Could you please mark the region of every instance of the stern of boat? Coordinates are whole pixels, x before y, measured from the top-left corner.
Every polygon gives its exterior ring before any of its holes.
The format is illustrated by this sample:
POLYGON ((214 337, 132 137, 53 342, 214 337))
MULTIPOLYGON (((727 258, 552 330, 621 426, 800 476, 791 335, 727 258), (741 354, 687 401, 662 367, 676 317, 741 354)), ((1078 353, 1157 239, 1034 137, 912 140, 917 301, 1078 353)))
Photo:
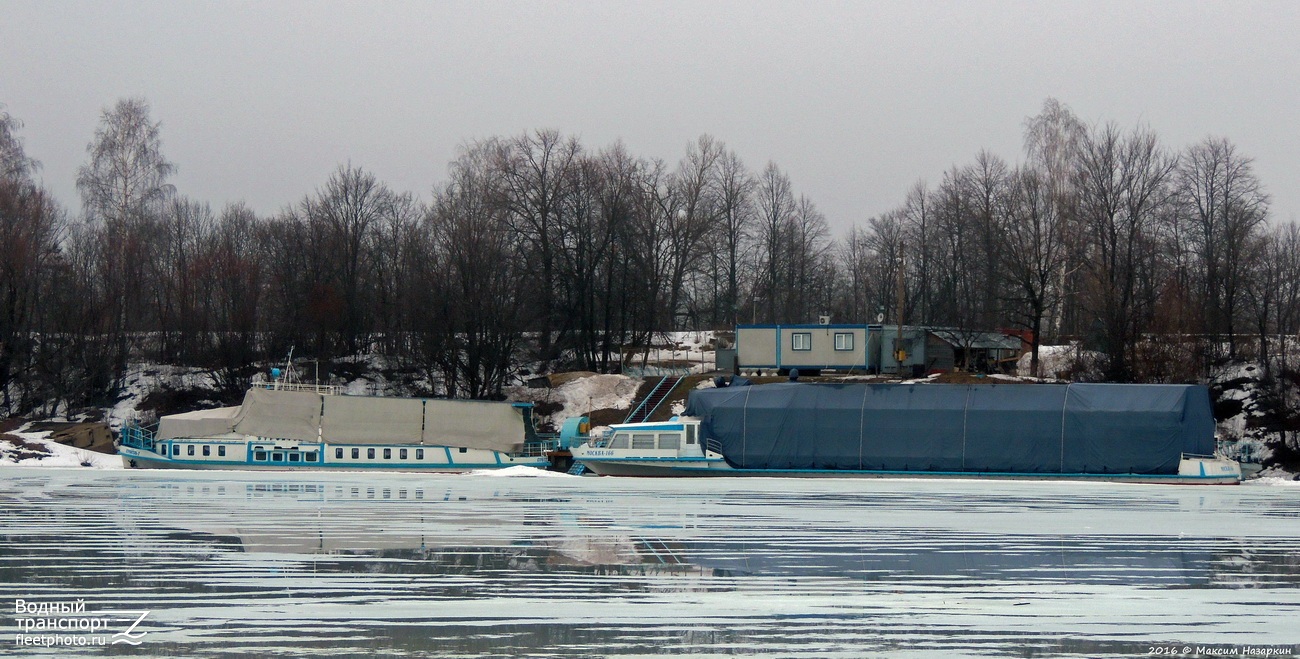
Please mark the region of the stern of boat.
POLYGON ((1209 456, 1201 455, 1183 454, 1180 461, 1178 475, 1184 477, 1210 480, 1215 482, 1238 483, 1242 480, 1242 469, 1239 462, 1219 455, 1209 456))

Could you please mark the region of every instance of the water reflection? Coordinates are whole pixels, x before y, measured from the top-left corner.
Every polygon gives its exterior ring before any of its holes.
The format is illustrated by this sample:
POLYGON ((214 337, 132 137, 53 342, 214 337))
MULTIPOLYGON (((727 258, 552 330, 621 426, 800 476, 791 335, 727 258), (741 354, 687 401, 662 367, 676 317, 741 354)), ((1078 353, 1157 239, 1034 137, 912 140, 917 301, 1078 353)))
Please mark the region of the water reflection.
POLYGON ((938 482, 642 481, 343 474, 326 478, 267 474, 102 474, 9 470, 0 486, 0 596, 10 599, 84 598, 92 606, 151 609, 150 642, 135 651, 167 655, 400 653, 478 656, 773 652, 787 656, 942 651, 1017 654, 1028 643, 1040 654, 1136 654, 1135 638, 1284 643, 1299 605, 1300 565, 1294 555, 1300 506, 1293 493, 1243 488, 1108 487, 938 482))

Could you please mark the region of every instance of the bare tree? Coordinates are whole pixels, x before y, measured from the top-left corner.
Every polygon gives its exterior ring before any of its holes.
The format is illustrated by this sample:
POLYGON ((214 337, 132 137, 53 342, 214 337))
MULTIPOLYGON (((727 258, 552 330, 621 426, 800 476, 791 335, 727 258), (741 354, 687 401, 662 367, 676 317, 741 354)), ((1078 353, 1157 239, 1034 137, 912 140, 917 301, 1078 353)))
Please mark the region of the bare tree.
POLYGON ((552 348, 555 327, 563 320, 557 318, 558 306, 555 302, 557 245, 555 233, 575 178, 573 172, 582 154, 582 148, 576 138, 563 138, 557 130, 540 130, 503 142, 495 142, 495 165, 503 178, 498 194, 508 210, 507 219, 512 229, 527 241, 539 276, 535 279, 534 298, 537 305, 537 328, 540 332, 542 358, 549 361, 559 355, 552 348))
POLYGON ((755 290, 760 291, 767 305, 766 319, 770 322, 779 322, 778 310, 784 311, 785 304, 784 297, 789 294, 779 288, 782 274, 787 267, 783 246, 788 240, 790 220, 795 211, 796 203, 789 178, 774 163, 769 162, 759 178, 757 185, 757 236, 760 246, 760 259, 763 270, 760 282, 756 282, 755 290))
POLYGON ((1048 307, 1046 324, 1054 335, 1060 334, 1070 312, 1082 306, 1077 298, 1071 300, 1071 294, 1077 292, 1080 287, 1072 284, 1072 278, 1077 278, 1083 261, 1083 249, 1077 225, 1077 195, 1075 169, 1079 153, 1087 128, 1066 105, 1053 98, 1047 98, 1039 114, 1025 119, 1024 144, 1029 166, 1046 179, 1053 214, 1063 227, 1061 256, 1064 260, 1053 287, 1060 293, 1055 296, 1055 303, 1048 307))
POLYGON ((1112 123, 1089 131, 1082 143, 1078 165, 1080 214, 1088 239, 1088 257, 1086 263, 1091 289, 1090 309, 1099 322, 1100 339, 1108 360, 1106 378, 1113 381, 1132 381, 1135 374, 1131 355, 1150 311, 1151 298, 1143 294, 1145 285, 1154 280, 1155 234, 1161 211, 1170 200, 1172 193, 1170 183, 1178 161, 1165 153, 1154 134, 1139 128, 1126 136, 1112 123))
POLYGON ((12 181, 30 181, 30 175, 39 167, 39 163, 26 154, 22 140, 17 136, 17 131, 22 128, 22 122, 3 110, 4 105, 0 103, 0 179, 12 181))
POLYGON ((163 202, 174 192, 167 180, 176 168, 162 156, 159 124, 150 120, 148 103, 142 98, 121 99, 112 109, 104 109, 94 137, 86 149, 91 160, 79 169, 77 180, 86 219, 102 227, 103 237, 100 248, 100 273, 105 283, 110 315, 109 331, 117 347, 114 359, 115 381, 121 381, 129 355, 127 333, 135 328, 140 314, 149 226, 155 219, 163 202))
POLYGON ((34 403, 40 333, 41 315, 54 269, 58 263, 58 247, 64 227, 64 214, 45 191, 40 188, 29 178, 36 163, 25 155, 21 141, 13 133, 21 124, 8 115, 0 112, 0 417, 25 413, 34 403))
POLYGON ((733 327, 738 321, 737 315, 740 305, 740 287, 742 275, 743 259, 754 218, 754 201, 753 196, 756 183, 752 175, 734 151, 727 150, 719 158, 715 172, 715 188, 717 192, 718 213, 719 219, 717 226, 721 238, 719 242, 724 253, 722 259, 723 266, 724 288, 721 306, 723 313, 723 324, 733 327))
POLYGON ((1228 341, 1228 356, 1235 357, 1237 353, 1236 328, 1242 291, 1250 262, 1249 253, 1268 215, 1268 198, 1253 171, 1252 159, 1240 155, 1232 143, 1222 138, 1207 138, 1188 149, 1180 161, 1177 177, 1181 220, 1190 224, 1189 238, 1197 259, 1203 326, 1212 348, 1225 334, 1228 341))
POLYGON ((452 180, 437 193, 429 220, 439 251, 445 255, 445 294, 456 301, 449 309, 456 343, 456 378, 447 389, 450 395, 457 385, 463 385, 463 393, 472 398, 498 397, 517 360, 516 350, 523 327, 519 318, 523 300, 519 285, 525 272, 521 268, 520 250, 523 246, 507 220, 504 208, 495 202, 498 192, 491 187, 498 184, 482 151, 469 151, 453 166, 452 180))
POLYGON ((1003 235, 1003 253, 1007 276, 1017 292, 1011 297, 1022 324, 1032 332, 1031 351, 1031 372, 1036 376, 1041 376, 1039 369, 1039 351, 1044 317, 1060 298, 1059 284, 1063 268, 1067 229, 1058 204, 1054 203, 1050 179, 1045 173, 1035 169, 1021 168, 1012 173, 1006 226, 1003 235))

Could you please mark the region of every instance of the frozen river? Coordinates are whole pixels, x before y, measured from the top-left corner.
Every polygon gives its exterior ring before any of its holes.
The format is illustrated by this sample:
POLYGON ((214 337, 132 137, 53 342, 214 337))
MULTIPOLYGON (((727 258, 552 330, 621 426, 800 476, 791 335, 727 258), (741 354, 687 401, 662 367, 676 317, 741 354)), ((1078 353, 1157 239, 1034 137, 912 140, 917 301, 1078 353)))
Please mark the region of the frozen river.
POLYGON ((1300 487, 1208 487, 973 481, 736 479, 663 480, 472 475, 291 474, 0 468, 0 601, 4 601, 2 655, 83 656, 124 651, 126 647, 15 647, 19 633, 40 634, 15 606, 84 602, 85 612, 113 612, 115 633, 148 610, 132 632, 133 656, 626 656, 660 654, 771 654, 779 656, 1147 656, 1164 648, 1296 648, 1300 640, 1300 487))

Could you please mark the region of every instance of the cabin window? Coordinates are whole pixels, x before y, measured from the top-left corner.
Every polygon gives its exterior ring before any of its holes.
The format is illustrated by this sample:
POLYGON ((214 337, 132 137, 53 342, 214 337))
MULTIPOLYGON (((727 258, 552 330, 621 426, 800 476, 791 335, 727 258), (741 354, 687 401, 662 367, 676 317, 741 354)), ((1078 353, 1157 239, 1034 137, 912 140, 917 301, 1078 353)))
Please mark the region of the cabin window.
POLYGON ((629 436, 624 433, 616 433, 611 441, 610 448, 617 449, 625 449, 629 448, 629 436))
POLYGON ((408 459, 408 449, 399 449, 399 459, 404 460, 408 459))
POLYGON ((202 455, 205 457, 211 457, 211 447, 208 445, 204 445, 202 448, 202 455))
POLYGON ((463 453, 461 454, 467 453, 468 449, 465 447, 460 447, 459 449, 459 453, 463 453))
POLYGON ((272 453, 271 461, 282 462, 285 460, 285 456, 283 452, 276 451, 272 453))
POLYGON ((188 445, 187 448, 187 456, 191 456, 195 455, 195 446, 193 445, 188 445))
POLYGON ((253 454, 253 459, 256 461, 265 461, 267 458, 267 453, 263 450, 255 450, 253 454))
POLYGON ((344 450, 340 447, 335 449, 335 459, 343 459, 344 455, 344 450))
POLYGON ((661 449, 679 449, 680 445, 681 437, 680 433, 660 433, 658 437, 658 447, 661 449))
POLYGON ((835 350, 840 351, 850 351, 854 349, 854 335, 851 333, 835 333, 834 338, 835 346, 835 350))
POLYGON ((288 462, 298 462, 300 459, 300 453, 296 452, 288 452, 288 462))
POLYGON ((808 351, 812 349, 811 332, 798 332, 792 334, 792 350, 799 351, 808 351))
POLYGON ((416 449, 415 454, 416 459, 419 460, 423 460, 424 458, 424 449, 416 449))
POLYGON ((383 459, 387 460, 392 458, 392 450, 389 448, 385 448, 383 451, 383 459))
POLYGON ((352 448, 351 453, 351 458, 355 460, 360 458, 360 452, 359 448, 352 448))
POLYGON ((636 433, 632 435, 631 449, 651 449, 655 448, 655 435, 652 433, 636 433))
POLYGON ((181 445, 172 445, 172 456, 176 457, 181 455, 181 445))
POLYGON ((367 451, 367 459, 372 459, 372 461, 375 457, 375 449, 373 448, 368 448, 367 451))
POLYGON ((226 447, 223 445, 217 448, 218 453, 217 453, 219 457, 225 457, 226 455, 226 447))
POLYGON ((686 445, 692 445, 696 444, 696 437, 697 427, 694 425, 687 425, 686 428, 686 445))
POLYGON ((313 451, 303 453, 303 462, 317 462, 317 452, 313 451))

